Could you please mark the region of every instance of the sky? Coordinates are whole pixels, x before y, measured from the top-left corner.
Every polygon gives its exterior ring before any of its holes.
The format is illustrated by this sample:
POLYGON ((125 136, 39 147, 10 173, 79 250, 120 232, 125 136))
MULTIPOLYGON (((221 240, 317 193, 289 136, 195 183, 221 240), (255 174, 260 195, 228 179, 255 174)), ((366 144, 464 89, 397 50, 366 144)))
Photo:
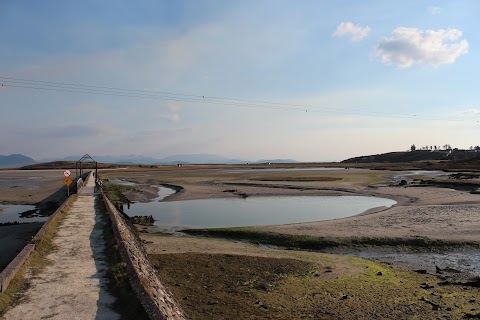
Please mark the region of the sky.
POLYGON ((36 159, 62 157, 73 155, 139 155, 160 158, 177 154, 217 154, 229 158, 251 160, 280 158, 311 162, 338 161, 355 156, 407 150, 414 143, 417 147, 449 144, 453 147, 466 148, 480 144, 480 91, 478 85, 480 70, 480 1, 423 1, 413 0, 391 1, 258 0, 98 1, 27 1, 1 0, 0 6, 0 155, 20 153, 36 159))

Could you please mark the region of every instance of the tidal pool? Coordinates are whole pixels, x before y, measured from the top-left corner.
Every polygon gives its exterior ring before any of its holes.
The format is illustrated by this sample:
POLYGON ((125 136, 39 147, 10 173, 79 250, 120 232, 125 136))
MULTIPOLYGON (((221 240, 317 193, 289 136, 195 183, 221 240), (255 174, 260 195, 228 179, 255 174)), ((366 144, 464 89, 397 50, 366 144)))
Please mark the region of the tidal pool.
POLYGON ((389 207, 397 203, 393 200, 383 198, 360 196, 281 196, 269 197, 225 198, 165 202, 159 200, 175 191, 168 188, 160 187, 159 198, 147 203, 132 203, 129 208, 123 208, 129 216, 145 216, 152 215, 155 220, 155 225, 167 227, 180 227, 205 228, 246 226, 297 223, 341 218, 355 215, 377 207, 389 207))
POLYGON ((41 216, 36 214, 30 215, 30 217, 21 217, 20 214, 28 211, 35 210, 37 206, 31 205, 0 205, 0 223, 12 223, 16 221, 21 223, 34 222, 41 222, 46 221, 48 217, 41 216))

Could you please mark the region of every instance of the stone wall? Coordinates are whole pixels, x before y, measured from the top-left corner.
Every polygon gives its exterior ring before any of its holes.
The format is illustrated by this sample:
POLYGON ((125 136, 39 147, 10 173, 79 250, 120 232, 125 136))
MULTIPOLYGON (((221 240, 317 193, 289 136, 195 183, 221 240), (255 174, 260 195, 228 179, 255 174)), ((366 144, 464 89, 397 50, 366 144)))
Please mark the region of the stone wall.
MULTIPOLYGON (((167 288, 161 283, 155 269, 149 261, 141 243, 129 224, 102 191, 102 196, 112 221, 112 225, 122 258, 127 265, 130 282, 138 297, 151 319, 186 319, 186 316, 167 288)), ((99 191, 102 188, 98 187, 99 191)))

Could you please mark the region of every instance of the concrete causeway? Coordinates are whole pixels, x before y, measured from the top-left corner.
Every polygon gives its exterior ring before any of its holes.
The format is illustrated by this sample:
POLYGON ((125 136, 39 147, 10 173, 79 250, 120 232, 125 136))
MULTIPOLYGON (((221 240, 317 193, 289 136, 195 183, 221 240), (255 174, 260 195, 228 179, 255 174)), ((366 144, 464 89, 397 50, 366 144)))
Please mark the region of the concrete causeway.
POLYGON ((106 274, 107 263, 104 255, 105 243, 103 236, 103 230, 107 219, 97 207, 101 200, 100 196, 95 194, 95 180, 91 172, 85 185, 78 194, 78 198, 73 202, 59 228, 54 243, 56 247, 46 258, 51 262, 38 274, 27 274, 30 285, 18 304, 6 312, 4 319, 98 319, 121 319, 120 315, 113 310, 114 299, 106 290, 107 283, 106 274))

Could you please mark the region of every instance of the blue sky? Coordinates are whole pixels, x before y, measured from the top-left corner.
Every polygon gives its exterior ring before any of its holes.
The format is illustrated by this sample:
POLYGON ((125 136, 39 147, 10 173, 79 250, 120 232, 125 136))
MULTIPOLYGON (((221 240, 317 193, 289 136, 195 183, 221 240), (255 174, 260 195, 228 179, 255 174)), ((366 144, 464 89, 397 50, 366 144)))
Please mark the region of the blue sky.
POLYGON ((22 153, 37 159, 83 154, 98 155, 140 154, 160 158, 174 154, 211 153, 242 159, 289 158, 301 161, 333 161, 359 155, 405 150, 414 142, 417 146, 450 144, 454 147, 465 148, 480 144, 480 92, 477 79, 480 72, 479 29, 480 3, 476 1, 200 1, 6 1, 0 2, 0 109, 0 154, 22 153))

